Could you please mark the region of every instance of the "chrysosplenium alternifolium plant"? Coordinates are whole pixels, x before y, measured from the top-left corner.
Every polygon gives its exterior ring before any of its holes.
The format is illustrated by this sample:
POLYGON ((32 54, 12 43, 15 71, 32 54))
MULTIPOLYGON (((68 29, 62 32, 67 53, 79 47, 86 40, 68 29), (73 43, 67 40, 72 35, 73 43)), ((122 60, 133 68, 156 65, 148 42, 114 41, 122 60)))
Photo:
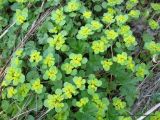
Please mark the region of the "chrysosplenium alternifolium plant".
MULTIPOLYGON (((155 63, 160 53, 160 44, 156 40, 156 36, 151 36, 151 33, 159 30, 159 22, 157 18, 160 12, 160 4, 152 2, 150 11, 141 11, 138 6, 139 4, 138 0, 85 0, 66 0, 66 3, 60 0, 49 0, 44 2, 44 6, 40 7, 48 8, 55 5, 62 4, 57 9, 52 11, 51 15, 44 22, 35 34, 33 38, 30 39, 23 48, 17 50, 14 54, 9 67, 7 68, 5 77, 2 83, 2 108, 6 115, 12 117, 21 113, 20 108, 23 112, 24 109, 28 110, 32 109, 34 110, 18 118, 23 119, 23 117, 29 116, 27 120, 36 119, 45 111, 46 120, 88 120, 132 120, 129 114, 132 105, 137 96, 136 85, 152 72, 150 70, 153 58, 155 63), (139 32, 138 28, 135 29, 134 25, 141 20, 146 20, 147 28, 146 32, 142 33, 145 29, 139 32), (148 12, 156 13, 151 17, 148 12)), ((0 3, 0 8, 3 9, 2 5, 13 4, 10 9, 14 10, 15 14, 13 18, 16 24, 15 29, 22 26, 22 30, 26 30, 27 26, 33 22, 33 17, 37 15, 38 11, 34 8, 23 7, 31 4, 35 5, 39 5, 40 0, 4 0, 7 2, 0 3), (33 8, 35 11, 31 11, 33 8)), ((16 33, 16 31, 9 34, 16 33)))

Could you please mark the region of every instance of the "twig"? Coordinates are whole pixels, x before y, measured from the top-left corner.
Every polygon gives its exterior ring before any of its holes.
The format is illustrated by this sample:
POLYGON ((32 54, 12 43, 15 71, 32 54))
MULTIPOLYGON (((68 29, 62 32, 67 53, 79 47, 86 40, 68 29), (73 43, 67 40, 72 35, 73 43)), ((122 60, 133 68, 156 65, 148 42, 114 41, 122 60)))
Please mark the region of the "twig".
POLYGON ((142 116, 137 119, 138 120, 142 120, 147 116, 151 114, 153 112, 160 107, 160 103, 157 104, 149 110, 142 116))
POLYGON ((10 28, 14 26, 16 22, 14 21, 4 32, 0 35, 0 39, 8 32, 10 28))
POLYGON ((22 113, 10 119, 11 120, 13 120, 18 117, 22 115, 30 112, 36 109, 36 108, 29 110, 22 113))
POLYGON ((51 111, 51 109, 48 109, 45 113, 41 115, 38 119, 40 119, 46 115, 47 113, 51 111))
MULTIPOLYGON (((141 88, 141 87, 145 82, 149 75, 147 75, 144 79, 142 83, 138 85, 140 86, 137 87, 137 90, 141 88)), ((159 66, 160 62, 158 61, 153 67, 151 70, 152 72, 157 66, 158 64, 159 66)))

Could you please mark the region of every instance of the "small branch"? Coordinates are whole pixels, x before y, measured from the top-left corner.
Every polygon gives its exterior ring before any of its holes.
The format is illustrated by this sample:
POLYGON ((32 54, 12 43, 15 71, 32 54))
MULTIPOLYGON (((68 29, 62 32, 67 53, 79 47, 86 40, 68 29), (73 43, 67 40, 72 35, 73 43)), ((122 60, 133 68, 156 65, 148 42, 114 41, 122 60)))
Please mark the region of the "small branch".
POLYGON ((14 26, 16 22, 14 21, 4 32, 0 35, 0 39, 8 32, 10 28, 14 26))
POLYGON ((10 119, 11 120, 13 120, 18 117, 22 115, 30 112, 34 110, 36 110, 36 108, 29 110, 22 113, 10 119))
POLYGON ((142 120, 153 112, 160 107, 160 103, 157 104, 149 110, 142 116, 137 119, 138 120, 142 120))

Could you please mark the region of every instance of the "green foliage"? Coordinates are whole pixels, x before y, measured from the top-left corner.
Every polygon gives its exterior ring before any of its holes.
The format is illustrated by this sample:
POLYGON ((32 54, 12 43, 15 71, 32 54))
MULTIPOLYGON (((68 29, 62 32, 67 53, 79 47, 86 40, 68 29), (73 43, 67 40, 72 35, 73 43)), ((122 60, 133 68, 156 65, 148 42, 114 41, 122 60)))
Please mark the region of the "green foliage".
MULTIPOLYGON (((22 38, 28 33, 29 28, 36 24, 31 24, 37 19, 41 19, 46 15, 55 7, 51 13, 38 27, 37 31, 32 34, 29 38, 25 45, 14 52, 10 63, 5 72, 5 76, 2 83, 1 111, 1 115, 0 119, 7 120, 14 117, 21 120, 27 119, 28 120, 40 119, 53 120, 132 120, 132 116, 130 116, 129 112, 138 95, 137 86, 139 82, 143 81, 145 77, 151 74, 153 56, 160 56, 159 29, 159 14, 160 7, 159 3, 152 3, 145 8, 140 1, 136 0, 66 0, 66 3, 62 0, 44 0, 44 2, 40 0, 0 0, 0 33, 2 33, 8 28, 8 24, 12 24, 0 41, 0 58, 3 58, 0 62, 0 68, 4 65, 7 60, 16 47, 20 42, 24 42, 22 38), (140 27, 138 23, 143 23, 140 27)), ((156 111, 155 116, 151 117, 151 120, 159 118, 159 113, 156 111)))

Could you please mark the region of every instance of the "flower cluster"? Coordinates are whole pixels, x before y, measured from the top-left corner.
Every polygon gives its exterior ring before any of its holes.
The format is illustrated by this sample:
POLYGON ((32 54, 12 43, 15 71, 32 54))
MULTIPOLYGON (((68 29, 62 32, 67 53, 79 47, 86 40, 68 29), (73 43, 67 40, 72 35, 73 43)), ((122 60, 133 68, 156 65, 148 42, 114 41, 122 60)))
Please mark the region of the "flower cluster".
POLYGON ((76 68, 77 67, 81 66, 82 61, 83 57, 81 54, 70 53, 72 54, 69 55, 70 63, 71 65, 76 68))
POLYGON ((145 78, 143 77, 149 73, 147 67, 144 63, 137 65, 136 68, 136 76, 138 77, 145 78))
POLYGON ((120 54, 119 54, 115 57, 113 57, 113 61, 114 61, 122 65, 126 65, 127 61, 127 53, 123 52, 120 54))
POLYGON ((50 109, 55 109, 56 112, 60 112, 64 106, 63 99, 64 101, 64 97, 62 93, 62 90, 58 89, 54 92, 56 93, 52 95, 48 95, 47 99, 44 101, 44 106, 50 109))
POLYGON ((118 38, 118 33, 113 30, 106 30, 105 33, 107 37, 107 39, 112 40, 116 40, 117 36, 118 38))
POLYGON ((39 54, 41 53, 36 50, 33 50, 30 55, 30 59, 29 60, 33 65, 37 65, 42 59, 42 56, 39 54))
POLYGON ((150 115, 150 120, 158 120, 160 117, 160 112, 158 111, 156 112, 151 116, 150 115))
POLYGON ((66 63, 62 64, 61 68, 64 72, 65 71, 66 74, 71 74, 73 70, 74 67, 69 63, 66 63))
POLYGON ((134 36, 130 35, 125 37, 124 38, 125 46, 128 48, 132 47, 137 45, 137 43, 134 36))
POLYGON ((93 75, 90 75, 88 81, 87 79, 88 87, 88 93, 91 94, 92 94, 98 90, 96 89, 102 85, 102 81, 98 80, 95 76, 96 75, 91 74, 93 75))
POLYGON ((84 11, 83 13, 83 17, 86 19, 90 19, 92 15, 92 12, 88 10, 89 11, 84 11))
POLYGON ((91 22, 91 26, 92 30, 97 31, 95 30, 99 30, 104 26, 98 21, 94 20, 92 21, 91 22))
POLYGON ((138 10, 132 10, 129 12, 129 16, 132 18, 138 19, 140 16, 140 11, 138 10))
POLYGON ((149 41, 151 42, 146 42, 145 44, 145 48, 150 51, 151 54, 156 54, 160 53, 160 43, 156 43, 153 41, 149 41))
POLYGON ((17 90, 12 87, 8 87, 7 90, 7 97, 10 98, 14 96, 16 94, 17 90))
POLYGON ((67 38, 65 38, 63 33, 61 32, 59 33, 58 34, 53 36, 53 38, 48 38, 48 42, 50 46, 50 47, 54 47, 56 50, 60 50, 63 46, 65 42, 65 39, 67 38))
POLYGON ((117 21, 117 25, 121 26, 122 25, 126 23, 128 19, 128 15, 119 15, 115 17, 116 21, 117 21))
POLYGON ((25 77, 22 73, 21 69, 20 68, 10 67, 9 67, 7 71, 7 73, 5 77, 5 79, 2 84, 3 86, 7 86, 12 83, 14 84, 12 85, 18 85, 19 83, 23 83, 25 81, 25 77))
POLYGON ((85 86, 86 80, 81 77, 79 77, 75 76, 73 79, 73 81, 78 89, 83 90, 85 89, 85 86))
POLYGON ((99 40, 95 41, 93 41, 92 44, 92 48, 95 54, 97 54, 101 52, 104 52, 105 51, 107 47, 105 43, 103 42, 105 41, 99 40))
POLYGON ((121 4, 123 1, 124 0, 106 0, 108 1, 108 5, 111 6, 113 6, 121 4))
POLYGON ((66 82, 64 84, 64 88, 61 90, 64 92, 64 96, 67 100, 68 99, 72 98, 72 96, 77 94, 77 91, 75 86, 70 83, 66 82))
POLYGON ((112 64, 113 64, 111 60, 105 60, 101 61, 101 63, 105 71, 109 71, 112 64))
POLYGON ((57 67, 55 66, 50 67, 44 74, 43 77, 45 80, 49 79, 53 81, 55 81, 57 77, 58 71, 57 67))
POLYGON ((40 82, 40 81, 39 77, 38 79, 31 81, 31 85, 32 85, 31 89, 33 90, 38 94, 42 93, 43 86, 40 82))
POLYGON ((90 100, 86 97, 82 98, 78 101, 76 102, 76 106, 80 108, 86 105, 89 101, 90 100))
POLYGON ((114 98, 113 99, 113 106, 114 106, 116 110, 121 110, 125 108, 126 107, 126 103, 124 102, 120 99, 116 97, 114 98))
POLYGON ((49 53, 43 60, 43 67, 45 68, 53 66, 55 63, 55 57, 54 59, 53 54, 49 53))
POLYGON ((26 8, 22 9, 24 10, 17 9, 16 12, 15 17, 17 26, 18 25, 23 24, 26 19, 27 19, 28 15, 28 9, 26 8))
POLYGON ((103 22, 107 24, 111 24, 111 23, 115 22, 115 20, 113 14, 108 13, 104 13, 102 20, 103 22))
POLYGON ((65 7, 65 11, 68 12, 72 12, 77 11, 80 7, 81 6, 79 0, 70 0, 72 1, 68 2, 67 6, 65 7))
POLYGON ((61 9, 57 9, 57 10, 52 12, 52 14, 51 19, 58 25, 62 26, 66 23, 65 19, 66 17, 63 12, 63 8, 59 8, 61 9))
POLYGON ((87 26, 82 26, 78 32, 77 37, 79 39, 83 39, 81 40, 86 39, 87 39, 89 35, 92 35, 93 33, 89 26, 85 25, 87 26))
POLYGON ((106 110, 107 111, 109 103, 109 100, 106 98, 102 98, 102 99, 97 95, 99 94, 94 94, 93 97, 92 101, 94 102, 98 110, 97 114, 96 115, 97 120, 101 120, 104 119, 105 115, 106 110))
POLYGON ((152 19, 149 20, 149 25, 152 30, 156 30, 160 28, 159 25, 160 24, 156 21, 152 19))

